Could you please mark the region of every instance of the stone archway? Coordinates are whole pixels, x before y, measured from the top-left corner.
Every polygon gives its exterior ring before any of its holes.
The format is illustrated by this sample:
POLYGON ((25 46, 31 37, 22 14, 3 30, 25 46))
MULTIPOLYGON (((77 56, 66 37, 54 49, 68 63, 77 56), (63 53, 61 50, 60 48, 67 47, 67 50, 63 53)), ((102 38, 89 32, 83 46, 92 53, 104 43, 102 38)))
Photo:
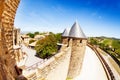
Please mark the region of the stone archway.
POLYGON ((14 22, 15 16, 20 0, 0 0, 0 80, 14 80, 17 75, 16 71, 14 67, 15 67, 15 57, 13 53, 14 53, 13 48, 13 32, 14 22))

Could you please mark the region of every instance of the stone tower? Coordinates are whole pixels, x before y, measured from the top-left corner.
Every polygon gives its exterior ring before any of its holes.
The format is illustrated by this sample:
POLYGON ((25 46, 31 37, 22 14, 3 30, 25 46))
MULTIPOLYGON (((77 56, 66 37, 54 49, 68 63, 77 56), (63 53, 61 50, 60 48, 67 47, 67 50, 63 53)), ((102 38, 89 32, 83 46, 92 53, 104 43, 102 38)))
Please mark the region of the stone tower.
POLYGON ((71 30, 67 28, 63 31, 62 36, 62 44, 63 44, 60 49, 60 51, 62 51, 67 47, 69 46, 69 30, 71 30))
POLYGON ((79 75, 80 73, 80 72, 82 65, 83 60, 85 51, 87 39, 85 35, 79 25, 78 22, 75 22, 70 30, 69 34, 69 38, 68 42, 69 40, 69 45, 72 49, 70 61, 69 69, 68 74, 68 78, 73 78, 79 75))

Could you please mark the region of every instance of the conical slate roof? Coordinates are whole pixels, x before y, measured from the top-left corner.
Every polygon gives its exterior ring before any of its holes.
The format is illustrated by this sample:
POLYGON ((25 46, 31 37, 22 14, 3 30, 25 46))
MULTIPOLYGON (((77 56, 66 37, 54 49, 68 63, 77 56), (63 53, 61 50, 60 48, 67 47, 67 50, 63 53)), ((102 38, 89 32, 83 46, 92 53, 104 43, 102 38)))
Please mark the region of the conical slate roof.
POLYGON ((62 36, 63 37, 69 37, 69 31, 71 30, 67 28, 63 31, 62 36))
POLYGON ((73 25, 69 33, 69 37, 78 38, 86 38, 85 34, 84 34, 77 21, 73 24, 73 25))

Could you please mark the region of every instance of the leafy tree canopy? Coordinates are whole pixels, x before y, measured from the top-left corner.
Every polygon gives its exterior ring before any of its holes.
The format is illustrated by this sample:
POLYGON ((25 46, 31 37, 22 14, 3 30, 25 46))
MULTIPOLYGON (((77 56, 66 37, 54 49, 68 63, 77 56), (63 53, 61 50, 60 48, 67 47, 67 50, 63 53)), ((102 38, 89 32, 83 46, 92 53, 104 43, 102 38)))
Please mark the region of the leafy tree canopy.
POLYGON ((39 57, 44 59, 49 57, 53 55, 53 52, 54 54, 57 50, 57 41, 54 35, 55 34, 51 34, 47 36, 43 39, 41 40, 40 40, 37 42, 35 47, 36 51, 36 55, 39 57))
POLYGON ((58 34, 55 34, 56 39, 59 44, 61 41, 61 33, 56 33, 58 34))
POLYGON ((35 35, 32 33, 28 33, 27 35, 32 38, 34 38, 35 35))
POLYGON ((34 35, 38 35, 40 33, 38 32, 34 32, 34 35))
POLYGON ((90 38, 90 43, 96 45, 98 44, 97 40, 93 38, 90 38))

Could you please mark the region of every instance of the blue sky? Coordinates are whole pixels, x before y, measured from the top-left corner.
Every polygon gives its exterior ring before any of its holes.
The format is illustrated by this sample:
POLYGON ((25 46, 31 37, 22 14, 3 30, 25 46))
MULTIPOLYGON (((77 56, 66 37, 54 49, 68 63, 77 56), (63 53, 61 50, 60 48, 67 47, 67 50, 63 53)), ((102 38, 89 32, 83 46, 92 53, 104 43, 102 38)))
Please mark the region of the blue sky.
POLYGON ((18 8, 15 20, 15 26, 21 28, 21 31, 41 31, 39 32, 47 31, 51 31, 56 33, 59 32, 64 32, 62 31, 66 28, 70 28, 76 20, 78 21, 86 36, 102 36, 115 37, 120 38, 120 0, 21 0, 21 1, 18 8))

